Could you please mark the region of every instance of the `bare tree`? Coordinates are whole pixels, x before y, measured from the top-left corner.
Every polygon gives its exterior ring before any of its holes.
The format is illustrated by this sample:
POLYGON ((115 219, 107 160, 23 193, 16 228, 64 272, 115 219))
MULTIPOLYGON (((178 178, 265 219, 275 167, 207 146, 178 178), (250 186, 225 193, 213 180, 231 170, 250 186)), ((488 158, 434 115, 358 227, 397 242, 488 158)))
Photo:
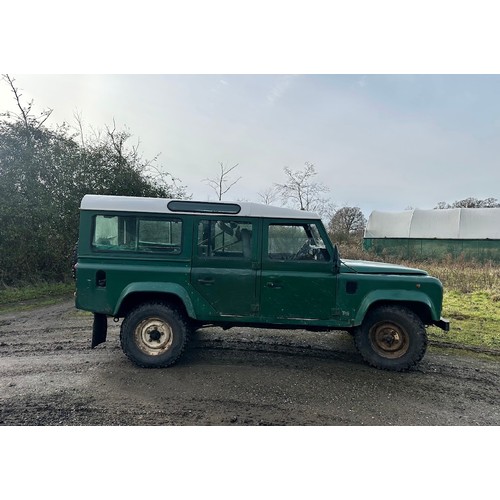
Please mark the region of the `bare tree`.
POLYGON ((438 202, 438 204, 433 208, 436 209, 444 209, 453 208, 448 203, 441 201, 442 202, 438 202))
POLYGON ((282 184, 276 183, 275 188, 277 192, 282 198, 282 200, 285 205, 291 202, 301 210, 314 210, 318 205, 319 198, 321 194, 330 191, 327 187, 319 184, 313 180, 317 173, 315 167, 312 163, 306 162, 302 170, 293 171, 288 167, 284 167, 284 171, 287 177, 286 182, 282 184))
POLYGON ((336 212, 331 219, 329 226, 329 230, 332 234, 339 235, 344 235, 346 236, 362 232, 364 230, 367 221, 359 207, 353 207, 345 206, 336 211, 336 212))
POLYGON ((83 125, 83 121, 82 112, 75 110, 73 113, 73 117, 76 123, 76 128, 80 137, 81 146, 85 148, 85 139, 83 125))
POLYGON ((269 205, 273 204, 277 199, 279 195, 275 186, 271 186, 261 193, 257 193, 263 204, 269 205))
POLYGON ((23 106, 21 99, 22 95, 19 90, 15 85, 15 79, 11 78, 8 74, 3 74, 2 78, 9 86, 14 96, 19 112, 17 113, 7 111, 7 112, 0 113, 0 117, 12 118, 13 117, 24 125, 27 143, 29 145, 31 145, 32 139, 32 135, 35 131, 39 130, 51 114, 53 110, 49 108, 41 112, 38 116, 32 113, 33 99, 23 106))
POLYGON ((302 170, 293 171, 288 167, 284 167, 283 171, 285 172, 287 179, 284 184, 275 183, 274 188, 276 192, 281 198, 284 205, 292 206, 303 210, 317 212, 322 218, 329 219, 335 208, 334 203, 330 200, 322 195, 329 192, 329 188, 319 183, 314 180, 317 174, 315 167, 312 163, 306 162, 302 170))
POLYGON ((496 198, 491 197, 483 199, 479 199, 471 197, 456 201, 451 204, 441 201, 433 208, 438 209, 463 208, 500 208, 500 204, 496 198))
POLYGON ((230 168, 228 168, 220 161, 220 171, 218 175, 214 178, 208 178, 203 180, 203 182, 206 182, 216 193, 219 201, 221 201, 224 194, 225 194, 243 177, 239 176, 236 180, 232 181, 229 178, 229 174, 240 164, 236 164, 230 168))

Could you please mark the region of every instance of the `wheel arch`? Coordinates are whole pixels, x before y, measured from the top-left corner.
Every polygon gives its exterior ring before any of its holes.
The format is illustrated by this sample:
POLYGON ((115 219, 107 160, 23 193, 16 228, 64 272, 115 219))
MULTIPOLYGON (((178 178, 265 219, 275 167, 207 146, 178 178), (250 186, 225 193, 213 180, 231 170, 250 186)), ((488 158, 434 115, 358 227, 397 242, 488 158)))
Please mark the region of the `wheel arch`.
POLYGON ((358 326, 361 325, 366 315, 376 308, 383 306, 399 306, 408 309, 417 315, 424 325, 430 325, 436 320, 437 314, 432 304, 427 296, 422 294, 416 294, 413 296, 407 296, 403 298, 395 297, 385 297, 367 296, 361 305, 354 321, 354 326, 358 326))
POLYGON ((116 317, 124 317, 127 312, 143 303, 152 302, 160 302, 168 304, 172 306, 186 317, 196 319, 193 305, 187 292, 182 286, 175 284, 169 284, 163 287, 158 283, 135 283, 124 289, 118 301, 113 315, 116 317))
POLYGON ((382 306, 398 306, 403 307, 411 311, 417 315, 421 320, 424 325, 428 325, 432 323, 432 314, 429 305, 422 302, 408 301, 381 300, 371 304, 366 312, 365 316, 373 310, 382 306))

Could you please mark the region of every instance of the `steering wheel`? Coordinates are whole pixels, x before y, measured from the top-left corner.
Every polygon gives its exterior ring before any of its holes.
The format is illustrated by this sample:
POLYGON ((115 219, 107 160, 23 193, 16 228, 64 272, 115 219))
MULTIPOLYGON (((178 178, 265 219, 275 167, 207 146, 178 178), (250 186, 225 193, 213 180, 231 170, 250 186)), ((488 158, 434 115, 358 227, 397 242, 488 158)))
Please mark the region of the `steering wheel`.
POLYGON ((302 260, 310 255, 311 248, 310 247, 310 242, 307 240, 291 259, 294 260, 302 260))

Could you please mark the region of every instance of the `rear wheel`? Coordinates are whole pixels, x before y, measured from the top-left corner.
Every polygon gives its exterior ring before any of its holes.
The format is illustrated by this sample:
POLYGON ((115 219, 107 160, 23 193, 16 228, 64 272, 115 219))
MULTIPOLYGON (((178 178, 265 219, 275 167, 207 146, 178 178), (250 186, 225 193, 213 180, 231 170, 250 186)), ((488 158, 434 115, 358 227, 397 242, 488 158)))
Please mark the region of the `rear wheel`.
POLYGON ((177 361, 183 351, 189 336, 189 329, 183 316, 176 310, 163 303, 146 303, 134 309, 127 315, 122 324, 120 334, 120 338, 122 349, 128 358, 140 367, 168 367, 177 361))
POLYGON ((397 306, 382 306, 371 311, 366 317, 362 325, 354 330, 355 344, 362 357, 372 366, 382 369, 398 371, 408 370, 417 364, 424 356, 427 345, 427 336, 425 328, 419 317, 409 309, 397 306))

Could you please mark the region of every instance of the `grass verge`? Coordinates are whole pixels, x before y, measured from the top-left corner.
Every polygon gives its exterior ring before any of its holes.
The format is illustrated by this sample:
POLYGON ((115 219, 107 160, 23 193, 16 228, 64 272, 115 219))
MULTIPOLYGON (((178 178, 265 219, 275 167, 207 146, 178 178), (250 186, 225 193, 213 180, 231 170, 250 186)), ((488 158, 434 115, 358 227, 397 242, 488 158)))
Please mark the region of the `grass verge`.
POLYGON ((429 328, 429 340, 465 346, 478 347, 500 353, 500 266, 490 262, 486 263, 468 262, 460 260, 451 262, 431 262, 421 267, 441 280, 444 286, 443 309, 442 316, 450 320, 450 332, 444 332, 437 328, 429 328))
POLYGON ((436 327, 428 328, 430 340, 468 346, 482 347, 500 352, 500 304, 497 292, 476 291, 469 293, 462 293, 451 289, 451 291, 445 291, 443 305, 443 316, 450 320, 450 332, 445 332, 436 327))
POLYGON ((63 298, 70 298, 74 291, 75 287, 74 283, 41 283, 39 284, 22 286, 20 287, 11 287, 0 289, 0 312, 8 312, 26 310, 32 309, 41 306, 50 305, 58 302, 63 298))

